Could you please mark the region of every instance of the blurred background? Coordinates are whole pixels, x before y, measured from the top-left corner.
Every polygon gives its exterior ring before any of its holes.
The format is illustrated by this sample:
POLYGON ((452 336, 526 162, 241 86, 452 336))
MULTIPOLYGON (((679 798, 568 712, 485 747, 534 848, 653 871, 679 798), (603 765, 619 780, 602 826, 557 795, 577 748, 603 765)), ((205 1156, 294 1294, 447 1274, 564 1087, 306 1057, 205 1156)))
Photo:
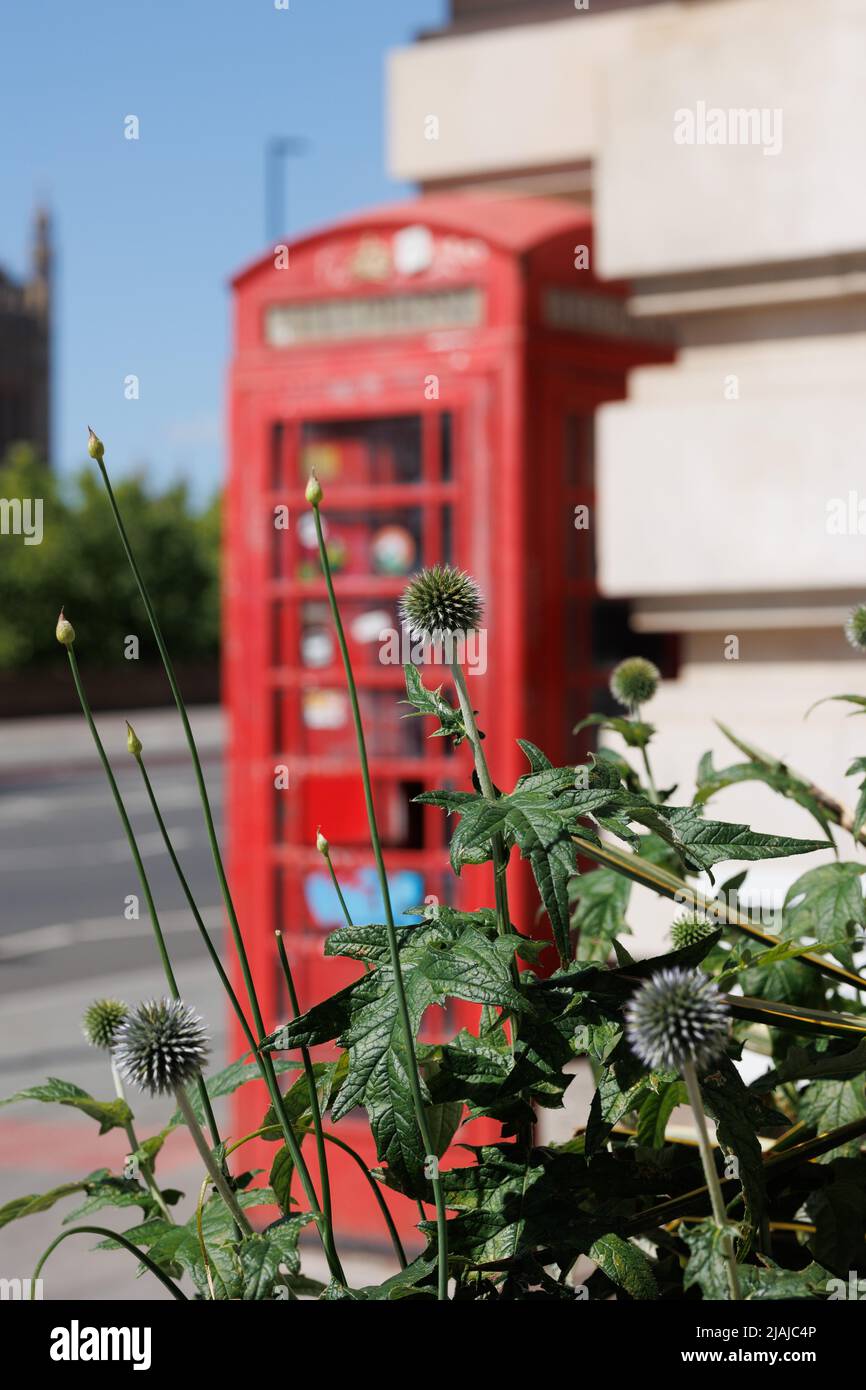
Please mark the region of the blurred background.
MULTIPOLYGON (((547 622, 561 592, 567 699, 556 694, 555 661, 537 698, 496 711, 504 738, 522 735, 575 762, 587 754, 586 738, 548 748, 548 715, 565 732, 583 712, 610 709, 606 678, 618 659, 638 651, 658 661, 666 679, 648 715, 658 726, 656 777, 685 803, 706 750, 723 766, 739 760, 714 717, 850 803, 857 796, 844 771, 859 752, 859 725, 830 706, 803 720, 813 700, 864 684, 841 625, 866 588, 866 196, 864 189, 866 14, 856 0, 450 0, 155 3, 140 14, 93 0, 82 11, 55 4, 8 18, 0 195, 0 824, 3 1094, 52 1074, 109 1095, 104 1063, 80 1041, 79 1014, 94 993, 137 999, 162 990, 147 925, 122 914, 136 881, 52 632, 61 602, 80 633, 77 648, 109 752, 123 760, 127 715, 144 741, 166 819, 200 902, 219 931, 221 912, 178 726, 85 443, 88 423, 98 431, 188 699, 217 804, 227 764, 232 858, 260 931, 296 922, 305 1002, 327 987, 310 963, 335 912, 302 847, 329 811, 354 905, 375 919, 363 854, 352 852, 355 774, 324 780, 348 716, 327 680, 332 658, 301 529, 272 573, 257 568, 264 514, 284 495, 290 512, 312 461, 345 500, 330 537, 361 658, 416 563, 445 558, 452 521, 456 561, 482 569, 495 627, 516 593, 542 594, 519 659, 546 665, 547 622), (592 286, 561 292, 546 326, 529 305, 488 335, 478 300, 430 301, 435 286, 473 287, 485 255, 513 257, 503 285, 533 284, 533 255, 575 226, 570 269, 592 286), (536 327, 551 362, 551 402, 596 382, 560 442, 520 355, 536 327), (460 425, 472 373, 522 404, 500 435, 481 413, 460 425), (501 465, 510 502, 478 516, 476 478, 501 465), (532 490, 550 483, 564 512, 539 544, 532 490), (273 652, 244 647, 254 605, 277 615, 273 652), (300 780, 291 810, 274 810, 272 779, 277 754, 300 780), (319 310, 328 299, 363 298, 369 318, 319 310), (425 392, 427 360, 441 373, 442 412, 425 392), (410 516, 411 487, 432 482, 419 521, 410 516), (289 253, 286 292, 272 293, 283 249, 289 253), (471 495, 477 513, 472 533, 455 520, 471 495), (571 526, 572 503, 587 505, 586 531, 571 526), (380 203, 399 210, 365 223, 362 210, 380 203), (339 373, 324 368, 323 340, 338 352, 339 373), (401 318, 391 301, 409 288, 417 293, 401 318), (221 554, 230 560, 221 610, 221 554)), ((84 1117, 22 1104, 0 1118, 0 1202, 118 1159, 123 1141, 97 1140, 84 1117)), ((171 938, 183 991, 212 1022, 217 1058, 237 1049, 132 773, 119 773, 171 938)), ((398 738, 394 689, 373 660, 369 700, 382 797, 402 804, 420 777, 421 748, 398 738)), ((68 1243, 57 1254, 45 1296, 125 1297, 144 1291, 118 1256, 91 1259, 68 1243)), ((407 903, 438 888, 443 831, 394 817, 389 861, 407 903)), ((783 834, 812 835, 805 811, 749 784, 725 791, 716 814, 783 834)), ((24 1277, 58 1225, 51 1212, 0 1232, 0 1272, 24 1277)), ((664 944, 671 908, 639 892, 630 920, 639 954, 664 944)), ((753 869, 743 892, 775 903, 812 857, 753 869)), ((189 1190, 196 1163, 180 1135, 165 1150, 165 1171, 189 1190)), ((363 1217, 349 1223, 364 1271, 379 1258, 363 1217)), ((587 1096, 579 1081, 550 1133, 569 1133, 587 1096)))

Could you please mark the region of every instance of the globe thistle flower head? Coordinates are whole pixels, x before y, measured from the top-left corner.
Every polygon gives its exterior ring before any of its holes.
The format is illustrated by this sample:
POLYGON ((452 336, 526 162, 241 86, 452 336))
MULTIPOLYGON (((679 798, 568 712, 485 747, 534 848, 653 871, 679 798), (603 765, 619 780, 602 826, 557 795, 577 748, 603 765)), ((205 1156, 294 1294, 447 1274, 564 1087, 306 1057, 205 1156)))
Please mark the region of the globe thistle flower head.
POLYGON ((611 675, 610 688, 614 697, 620 705, 633 710, 652 699, 656 692, 661 678, 660 671, 653 662, 641 657, 631 657, 620 662, 611 675))
POLYGON ((673 921, 670 931, 671 939, 675 949, 680 950, 696 945, 717 930, 716 925, 697 914, 687 914, 673 921))
POLYGON ((208 1053, 208 1041, 203 1022, 194 1011, 179 1000, 164 999, 142 1003, 132 1011, 118 1030, 114 1050, 115 1061, 124 1078, 142 1090, 154 1095, 171 1091, 191 1080, 203 1067, 208 1053))
POLYGON ((400 617, 415 637, 435 642, 450 634, 466 633, 478 627, 483 613, 483 600, 477 583, 470 575, 450 565, 437 565, 423 570, 411 580, 400 601, 400 617))
POLYGON ((100 999, 92 1002, 85 1011, 82 1021, 82 1028, 86 1039, 92 1046, 108 1051, 113 1048, 118 1030, 128 1015, 128 1008, 126 1004, 113 999, 100 999))
POLYGON ((845 622, 845 632, 847 639, 851 646, 860 651, 866 651, 866 604, 861 604, 851 610, 845 622))
POLYGON ((713 980, 700 970, 677 968, 660 971, 646 981, 633 996, 625 1011, 628 1041, 633 1051, 649 1067, 655 1070, 680 1071, 684 1064, 691 1061, 701 1068, 708 1066, 723 1053, 728 1034, 728 1018, 726 1006, 713 980))

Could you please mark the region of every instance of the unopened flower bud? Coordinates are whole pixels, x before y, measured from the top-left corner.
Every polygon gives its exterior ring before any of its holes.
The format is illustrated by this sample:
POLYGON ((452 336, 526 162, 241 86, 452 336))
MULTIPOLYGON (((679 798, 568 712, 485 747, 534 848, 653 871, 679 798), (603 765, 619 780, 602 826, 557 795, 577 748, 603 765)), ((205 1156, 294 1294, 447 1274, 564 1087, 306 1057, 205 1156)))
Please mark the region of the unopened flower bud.
POLYGON ((650 661, 641 657, 631 657, 621 662, 613 671, 610 682, 610 688, 617 702, 632 711, 652 699, 656 692, 661 678, 658 668, 650 661))
POLYGON ((317 831, 316 842, 316 847, 319 853, 326 857, 328 856, 330 847, 327 839, 320 830, 317 831))
POLYGON ((309 504, 316 508, 320 506, 323 499, 323 490, 315 472, 312 472, 306 487, 305 494, 306 499, 309 504))
POLYGON ((55 634, 58 642, 67 647, 71 646, 75 639, 75 631, 72 625, 64 615, 63 609, 61 609, 56 625, 55 634))
POLYGON ((126 720, 127 732, 127 747, 130 754, 137 759, 142 752, 143 746, 130 723, 126 720))
POLYGON ((851 609, 845 624, 845 634, 851 646, 860 651, 866 650, 866 605, 861 604, 851 609))
POLYGON ((92 1046, 109 1051, 113 1047, 118 1030, 128 1015, 127 1005, 114 999, 100 999, 91 1003, 86 1010, 82 1022, 85 1037, 92 1046))
POLYGON ((101 463, 104 456, 104 445, 89 425, 88 428, 88 452, 91 458, 101 463))
POLYGON ((718 930, 717 926, 696 914, 687 914, 674 921, 670 929, 671 939, 675 949, 680 950, 694 946, 718 930))

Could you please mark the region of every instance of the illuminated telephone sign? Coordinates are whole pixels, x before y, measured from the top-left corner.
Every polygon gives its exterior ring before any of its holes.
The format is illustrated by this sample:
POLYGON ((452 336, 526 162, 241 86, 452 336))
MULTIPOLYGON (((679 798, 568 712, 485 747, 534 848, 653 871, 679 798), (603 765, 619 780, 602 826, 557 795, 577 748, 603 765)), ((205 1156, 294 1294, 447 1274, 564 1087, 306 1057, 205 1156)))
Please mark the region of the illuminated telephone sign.
MULTIPOLYGON (((591 659, 590 625, 595 586, 591 529, 576 530, 576 511, 594 506, 592 440, 595 407, 625 394, 625 372, 638 362, 667 360, 670 350, 629 333, 621 289, 593 279, 589 215, 568 203, 447 196, 368 213, 271 251, 235 279, 230 403, 231 461, 226 507, 224 688, 230 721, 227 816, 233 886, 268 1027, 288 1016, 272 933, 284 931, 303 1008, 326 996, 359 973, 351 961, 322 958, 323 936, 345 920, 314 838, 322 826, 354 922, 383 920, 369 840, 351 714, 304 489, 312 467, 323 484, 325 535, 357 681, 395 912, 407 924, 423 903, 490 904, 489 869, 467 867, 457 882, 447 869, 447 818, 412 800, 424 788, 471 785, 467 750, 452 751, 424 719, 404 718, 403 642, 396 605, 409 575, 428 563, 451 562, 474 573, 486 597, 486 625, 465 663, 495 782, 509 788, 527 768, 515 738, 534 736, 555 761, 577 761, 582 753, 570 731, 609 674, 591 659)), ((380 1240, 382 1223, 361 1174, 335 1150, 337 1227, 380 1240)), ((525 865, 509 866, 511 913, 522 930, 535 931, 538 899, 525 865)), ((240 1090, 233 1132, 256 1129, 267 1106, 260 1086, 240 1090)), ((365 1124, 345 1118, 342 1133, 372 1160, 365 1124)), ((477 1008, 451 1003, 448 1027, 476 1026, 477 1008)), ((445 671, 431 666, 423 672, 427 684, 448 685, 445 671)), ((395 1195, 394 1210, 414 1225, 415 1209, 395 1195)), ((267 1167, 273 1152, 267 1146, 254 1165, 267 1167)), ((466 1138, 490 1137, 476 1121, 466 1138)), ((426 1037, 436 1037, 437 1017, 429 1017, 426 1037)))

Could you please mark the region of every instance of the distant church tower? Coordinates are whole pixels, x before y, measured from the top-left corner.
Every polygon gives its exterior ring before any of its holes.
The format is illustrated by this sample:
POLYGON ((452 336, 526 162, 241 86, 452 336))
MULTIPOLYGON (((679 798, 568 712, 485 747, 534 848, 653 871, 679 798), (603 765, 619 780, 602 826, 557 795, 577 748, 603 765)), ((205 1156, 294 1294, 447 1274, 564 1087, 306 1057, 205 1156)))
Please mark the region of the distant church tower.
POLYGON ((45 461, 50 461, 51 435, 50 407, 52 250, 50 216, 45 208, 38 208, 34 216, 31 273, 27 282, 16 282, 0 268, 0 458, 9 445, 21 441, 32 443, 45 461))

